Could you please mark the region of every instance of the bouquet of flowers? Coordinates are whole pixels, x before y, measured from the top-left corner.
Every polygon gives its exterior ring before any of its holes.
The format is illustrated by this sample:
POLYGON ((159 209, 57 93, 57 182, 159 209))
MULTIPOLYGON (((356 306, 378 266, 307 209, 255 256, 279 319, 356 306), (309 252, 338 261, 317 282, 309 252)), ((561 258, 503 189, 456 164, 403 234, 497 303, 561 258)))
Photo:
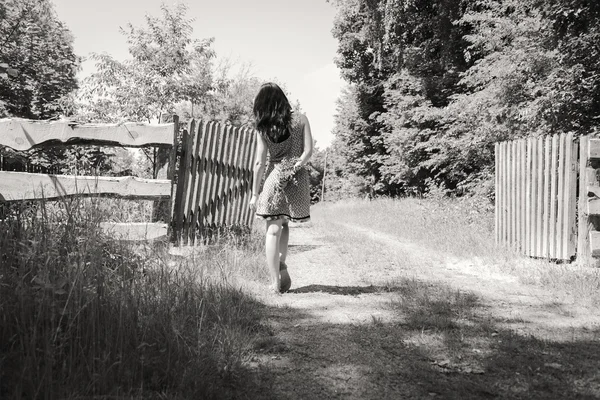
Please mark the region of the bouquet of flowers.
POLYGON ((284 158, 280 162, 276 164, 272 173, 276 174, 276 182, 274 194, 271 200, 271 204, 275 206, 279 204, 285 194, 284 190, 288 183, 292 182, 294 184, 298 184, 296 174, 298 170, 295 166, 297 159, 284 158))

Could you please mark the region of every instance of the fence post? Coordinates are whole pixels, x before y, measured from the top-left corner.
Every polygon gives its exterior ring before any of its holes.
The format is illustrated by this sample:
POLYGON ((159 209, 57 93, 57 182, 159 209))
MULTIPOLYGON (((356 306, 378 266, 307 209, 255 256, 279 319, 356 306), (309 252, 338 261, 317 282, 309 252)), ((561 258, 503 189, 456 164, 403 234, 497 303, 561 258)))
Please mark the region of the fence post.
POLYGON ((175 239, 174 222, 175 221, 174 214, 176 184, 176 176, 175 172, 177 164, 178 137, 179 131, 179 119, 178 115, 173 115, 173 122, 174 126, 173 131, 173 144, 170 150, 167 172, 167 177, 171 182, 171 195, 168 201, 168 217, 167 221, 168 227, 168 236, 173 240, 175 239))
POLYGON ((592 228, 588 213, 588 194, 587 189, 589 185, 588 178, 589 146, 589 136, 580 136, 580 143, 579 178, 578 220, 578 232, 577 255, 577 262, 581 265, 590 265, 592 261, 589 236, 592 228))

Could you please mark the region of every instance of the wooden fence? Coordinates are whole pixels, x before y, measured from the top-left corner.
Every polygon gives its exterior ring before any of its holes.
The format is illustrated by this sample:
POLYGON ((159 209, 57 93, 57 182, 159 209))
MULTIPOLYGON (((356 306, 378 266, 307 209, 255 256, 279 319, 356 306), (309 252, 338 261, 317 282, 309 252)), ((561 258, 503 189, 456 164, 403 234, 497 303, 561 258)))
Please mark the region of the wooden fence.
POLYGON ((558 135, 517 140, 509 142, 497 143, 495 148, 496 158, 496 237, 497 243, 510 246, 528 256, 570 261, 577 251, 577 224, 578 144, 571 133, 558 135))
MULTIPOLYGON (((167 168, 167 179, 143 179, 130 176, 120 177, 53 175, 36 173, 0 171, 0 202, 12 202, 26 200, 55 199, 78 196, 104 196, 129 199, 164 200, 170 201, 174 189, 173 184, 176 162, 176 146, 178 134, 178 119, 175 115, 173 123, 154 125, 132 123, 118 124, 75 124, 68 122, 53 122, 16 119, 0 119, 0 146, 6 146, 18 151, 25 151, 37 147, 46 147, 59 144, 70 145, 92 145, 138 147, 149 146, 170 148, 169 162, 167 168)), ((103 223, 102 227, 113 235, 126 240, 150 240, 162 237, 167 237, 170 220, 163 223, 103 223)))
POLYGON ((251 225, 253 215, 247 205, 252 188, 252 161, 255 155, 255 138, 254 130, 192 120, 183 132, 180 172, 178 178, 174 209, 175 240, 183 244, 192 244, 200 237, 210 235, 222 227, 238 227, 251 225))
POLYGON ((152 223, 102 224, 105 229, 119 236, 131 240, 153 239, 169 236, 177 244, 192 244, 200 237, 211 235, 224 227, 240 228, 250 226, 253 217, 247 205, 251 192, 252 172, 251 166, 255 150, 255 135, 254 130, 192 120, 182 132, 181 147, 178 143, 179 123, 175 115, 173 123, 156 125, 130 123, 115 125, 81 125, 62 122, 47 122, 12 119, 0 120, 0 146, 7 146, 19 151, 25 151, 34 147, 49 146, 57 144, 90 144, 108 146, 140 147, 147 146, 170 148, 166 179, 143 179, 130 176, 122 177, 74 176, 0 171, 0 202, 45 199, 56 199, 75 196, 106 196, 129 199, 169 200, 169 211, 165 223, 152 223))

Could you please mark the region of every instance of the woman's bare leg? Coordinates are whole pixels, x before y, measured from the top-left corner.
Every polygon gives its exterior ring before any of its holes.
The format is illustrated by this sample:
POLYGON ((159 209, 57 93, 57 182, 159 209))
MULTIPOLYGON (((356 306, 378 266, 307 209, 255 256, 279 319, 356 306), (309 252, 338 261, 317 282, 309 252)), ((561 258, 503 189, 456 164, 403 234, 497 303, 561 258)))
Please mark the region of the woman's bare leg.
POLYGON ((276 220, 268 220, 267 223, 265 245, 266 255, 268 270, 271 280, 271 287, 279 292, 280 286, 280 276, 279 272, 280 258, 279 251, 280 245, 280 241, 282 234, 282 219, 276 220))
POLYGON ((287 220, 283 221, 281 235, 279 245, 280 261, 284 263, 285 263, 287 255, 289 238, 289 225, 287 220))

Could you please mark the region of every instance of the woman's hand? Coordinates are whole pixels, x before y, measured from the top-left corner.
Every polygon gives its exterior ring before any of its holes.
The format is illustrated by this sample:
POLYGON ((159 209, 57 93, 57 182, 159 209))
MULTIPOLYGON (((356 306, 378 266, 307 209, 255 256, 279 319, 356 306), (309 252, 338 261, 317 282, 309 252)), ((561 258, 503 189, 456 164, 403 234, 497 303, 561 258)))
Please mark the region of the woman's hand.
POLYGON ((302 166, 302 163, 300 160, 298 161, 294 164, 293 170, 295 174, 302 166))
POLYGON ((255 212, 256 210, 256 203, 259 195, 253 194, 249 201, 249 206, 251 210, 255 212))

